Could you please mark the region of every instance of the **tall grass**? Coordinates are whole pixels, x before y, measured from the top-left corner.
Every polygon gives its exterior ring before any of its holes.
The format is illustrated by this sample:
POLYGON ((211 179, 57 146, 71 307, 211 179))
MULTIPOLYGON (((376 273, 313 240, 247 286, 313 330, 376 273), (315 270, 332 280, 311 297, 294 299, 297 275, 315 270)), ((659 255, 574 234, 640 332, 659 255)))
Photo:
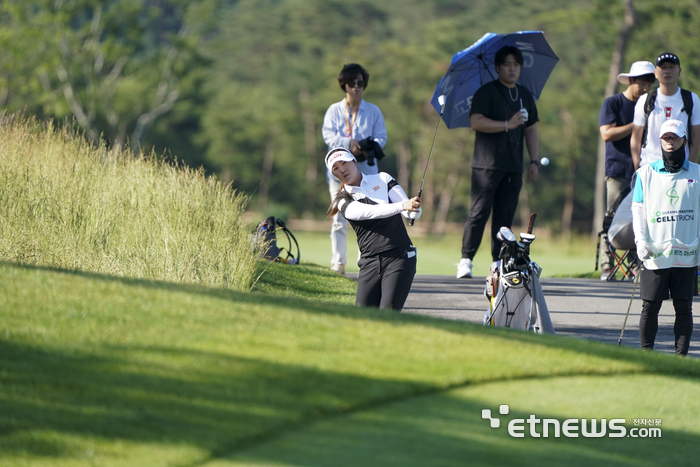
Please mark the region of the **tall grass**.
POLYGON ((96 146, 88 142, 72 128, 62 128, 11 115, 0 122, 0 260, 5 261, 134 277, 199 284, 242 290, 249 289, 253 282, 257 260, 243 221, 246 198, 203 172, 160 160, 154 155, 137 157, 127 149, 109 149, 103 144, 96 146))

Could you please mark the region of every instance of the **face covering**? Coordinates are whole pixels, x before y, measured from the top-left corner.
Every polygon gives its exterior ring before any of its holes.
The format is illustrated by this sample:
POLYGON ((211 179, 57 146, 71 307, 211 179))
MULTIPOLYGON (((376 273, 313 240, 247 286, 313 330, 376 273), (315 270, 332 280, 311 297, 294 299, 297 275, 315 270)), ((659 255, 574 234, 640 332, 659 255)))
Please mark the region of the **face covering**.
POLYGON ((662 154, 664 165, 667 171, 671 173, 676 173, 682 168, 685 161, 685 144, 680 147, 673 152, 668 152, 662 149, 662 154))

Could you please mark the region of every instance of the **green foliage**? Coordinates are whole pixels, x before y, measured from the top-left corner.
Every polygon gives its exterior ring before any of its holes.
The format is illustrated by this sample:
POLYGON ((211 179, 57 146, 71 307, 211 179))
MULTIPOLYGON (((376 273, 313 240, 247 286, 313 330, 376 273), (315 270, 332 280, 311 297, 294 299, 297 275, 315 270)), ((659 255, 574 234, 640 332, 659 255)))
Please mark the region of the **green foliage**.
MULTIPOLYGON (((323 173, 322 156, 326 149, 319 132, 326 107, 343 97, 334 79, 343 64, 353 61, 362 63, 372 75, 365 99, 380 106, 386 118, 389 137, 382 168, 394 174, 409 192, 417 190, 438 117, 428 102, 455 52, 471 44, 487 31, 502 32, 527 29, 543 29, 562 59, 545 90, 540 104, 540 153, 555 162, 542 175, 542 182, 529 187, 533 209, 542 213, 542 221, 556 220, 563 202, 565 186, 572 170, 576 172, 576 220, 590 219, 595 158, 588 156, 595 153, 597 142, 597 117, 610 54, 591 54, 589 50, 612 49, 617 25, 608 19, 622 9, 583 2, 474 2, 467 8, 444 2, 384 2, 370 8, 361 0, 339 3, 306 1, 238 2, 221 22, 221 36, 210 48, 214 69, 211 106, 205 111, 204 126, 209 144, 208 159, 216 166, 228 166, 235 186, 249 192, 256 192, 264 151, 275 151, 274 177, 286 181, 270 194, 276 201, 291 204, 298 213, 310 197, 301 195, 303 191, 319 194, 314 211, 320 212, 327 202, 322 176, 311 186, 305 183, 304 127, 298 96, 301 89, 309 90, 315 123, 317 172, 323 173), (590 34, 594 24, 601 23, 607 34, 590 34), (509 20, 499 14, 504 8, 519 12, 509 20), (259 117, 247 114, 246 106, 260 106, 259 117), (288 146, 270 142, 281 140, 286 133, 288 146), (587 92, 572 92, 572 86, 578 86, 587 92), (253 18, 266 17, 264 24, 253 18), (591 99, 598 91, 600 99, 591 99)), ((467 129, 443 130, 439 135, 424 194, 428 221, 442 201, 451 203, 447 219, 463 220, 468 208, 469 168, 474 133, 467 129)))
POLYGON ((181 0, 151 1, 119 0, 103 1, 89 0, 73 1, 35 0, 29 1, 3 0, 1 12, 5 38, 0 40, 10 46, 4 49, 4 81, 0 79, 6 93, 4 105, 11 111, 27 109, 43 117, 63 118, 74 117, 90 139, 97 143, 102 134, 109 143, 118 146, 131 142, 137 149, 145 132, 157 117, 168 112, 182 91, 178 78, 186 76, 187 67, 195 61, 193 50, 194 42, 187 39, 191 28, 184 19, 188 14, 187 2, 181 0))
MULTIPOLYGON (((593 209, 598 133, 597 119, 615 46, 624 25, 623 1, 583 0, 568 1, 478 0, 469 2, 401 0, 279 0, 133 1, 3 0, 0 4, 0 101, 10 111, 25 109, 42 119, 74 117, 95 142, 101 133, 112 144, 130 144, 169 153, 191 166, 219 173, 224 181, 249 194, 262 210, 280 206, 290 213, 322 216, 328 201, 322 158, 327 150, 320 134, 325 109, 344 97, 335 80, 344 63, 359 62, 372 74, 365 98, 382 109, 388 128, 387 156, 380 167, 394 175, 409 193, 417 191, 438 118, 429 102, 454 53, 468 46, 488 31, 542 30, 561 60, 550 77, 539 102, 540 155, 553 161, 536 184, 526 184, 531 209, 556 230, 561 228, 564 203, 570 200, 574 230, 590 231, 593 209)), ((637 60, 650 60, 667 49, 680 55, 682 64, 681 85, 692 90, 700 89, 700 58, 694 53, 700 29, 700 15, 696 1, 635 0, 637 14, 623 68, 637 60)), ((424 220, 463 221, 468 211, 473 130, 443 129, 439 133, 424 192, 424 220)))
POLYGON ((246 198, 198 170, 170 164, 151 155, 139 159, 124 149, 107 149, 104 144, 93 146, 69 128, 59 130, 48 124, 44 129, 36 121, 6 118, 0 128, 0 260, 133 277, 195 283, 244 290, 249 289, 254 279, 257 259, 242 219, 246 198))

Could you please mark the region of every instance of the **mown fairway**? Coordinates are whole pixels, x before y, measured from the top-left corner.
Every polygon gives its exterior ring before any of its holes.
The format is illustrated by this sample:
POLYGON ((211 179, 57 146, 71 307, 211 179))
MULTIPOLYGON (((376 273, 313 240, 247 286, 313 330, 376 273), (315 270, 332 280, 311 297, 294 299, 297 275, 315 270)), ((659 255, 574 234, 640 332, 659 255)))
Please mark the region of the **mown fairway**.
MULTIPOLYGON (((543 277, 562 276, 590 276, 598 278, 600 270, 596 274, 592 274, 595 268, 596 243, 588 237, 578 236, 569 240, 542 235, 535 229, 534 233, 539 235, 532 246, 532 257, 543 269, 543 277)), ((416 236, 409 228, 409 234, 418 250, 417 274, 454 275, 461 257, 462 235, 453 233, 440 236, 416 236)), ((328 232, 294 231, 299 243, 303 261, 330 267, 331 250, 330 243, 330 223, 328 232)), ((492 262, 490 251, 490 234, 486 232, 474 261, 474 276, 487 276, 492 262)), ((347 272, 357 272, 357 246, 355 234, 350 227, 348 233, 347 272)), ((283 247, 288 248, 287 238, 283 237, 277 241, 283 247)), ((521 231, 515 227, 514 232, 518 235, 521 231)))
POLYGON ((319 267, 270 265, 256 286, 263 292, 254 293, 3 264, 0 270, 0 466, 179 466, 278 465, 301 466, 372 465, 683 465, 700 455, 697 394, 700 389, 700 361, 550 336, 542 336, 353 307, 354 284, 319 267), (491 430, 480 411, 487 407, 496 415, 500 403, 511 406, 502 422, 535 414, 541 418, 661 418, 662 439, 608 438, 510 438, 503 427, 491 430))

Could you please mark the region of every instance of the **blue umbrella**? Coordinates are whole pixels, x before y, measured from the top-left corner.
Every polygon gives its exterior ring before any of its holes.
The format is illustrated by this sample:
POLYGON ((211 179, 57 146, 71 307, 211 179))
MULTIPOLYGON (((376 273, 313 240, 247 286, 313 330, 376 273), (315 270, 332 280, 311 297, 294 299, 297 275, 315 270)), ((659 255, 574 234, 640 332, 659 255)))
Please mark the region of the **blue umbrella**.
POLYGON ((443 118, 448 128, 467 127, 471 126, 469 117, 473 95, 483 85, 498 78, 494 63, 495 53, 505 45, 514 46, 521 50, 524 61, 518 83, 527 88, 537 100, 548 78, 559 59, 552 50, 541 31, 521 31, 509 34, 487 33, 471 46, 454 55, 449 69, 440 82, 431 101, 432 105, 440 112, 442 106, 438 102, 439 95, 446 95, 446 103, 443 118))

